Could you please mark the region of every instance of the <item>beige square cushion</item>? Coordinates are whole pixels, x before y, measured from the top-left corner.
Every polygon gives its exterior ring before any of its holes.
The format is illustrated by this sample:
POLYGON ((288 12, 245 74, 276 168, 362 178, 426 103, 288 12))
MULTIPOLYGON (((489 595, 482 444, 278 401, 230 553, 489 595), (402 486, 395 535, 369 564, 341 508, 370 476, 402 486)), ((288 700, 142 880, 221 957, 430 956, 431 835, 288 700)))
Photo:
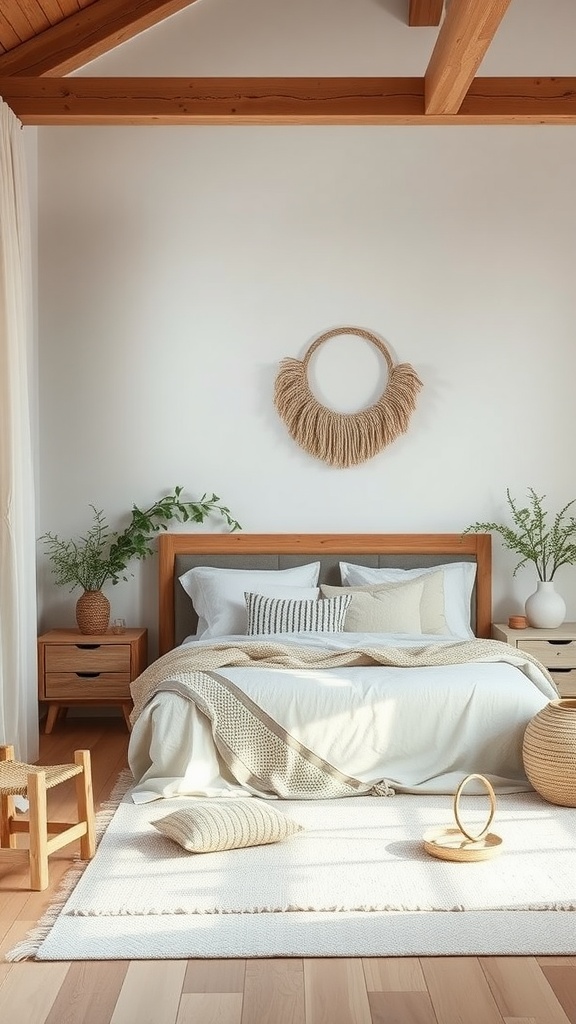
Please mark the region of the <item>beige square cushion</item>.
POLYGON ((302 826, 288 818, 269 803, 253 798, 239 798, 231 800, 201 800, 151 822, 154 827, 188 851, 196 853, 207 853, 267 844, 283 840, 303 830, 302 826))
POLYGON ((322 593, 329 597, 341 593, 353 595, 345 620, 345 630, 357 632, 397 632, 413 634, 444 634, 449 632, 444 613, 444 591, 443 572, 427 574, 406 582, 341 587, 321 586, 322 593))
POLYGON ((474 635, 471 624, 471 605, 477 569, 475 562, 451 562, 432 567, 405 570, 397 568, 374 568, 340 561, 339 565, 342 583, 345 587, 354 586, 376 586, 394 583, 407 583, 416 579, 434 577, 434 586, 437 593, 441 588, 443 595, 443 615, 446 625, 441 629, 430 619, 431 630, 426 628, 428 619, 437 607, 435 593, 430 587, 426 588, 423 597, 423 632, 440 632, 462 639, 471 639, 474 635), (438 573, 442 574, 442 580, 438 581, 438 573))

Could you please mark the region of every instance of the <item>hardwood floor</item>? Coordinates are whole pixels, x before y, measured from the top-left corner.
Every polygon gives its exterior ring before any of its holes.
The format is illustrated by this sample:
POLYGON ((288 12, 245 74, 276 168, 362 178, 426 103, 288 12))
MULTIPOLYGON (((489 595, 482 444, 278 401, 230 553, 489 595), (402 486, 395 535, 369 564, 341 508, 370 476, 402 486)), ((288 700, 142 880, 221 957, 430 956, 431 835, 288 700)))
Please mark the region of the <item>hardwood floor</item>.
MULTIPOLYGON (((576 957, 455 957, 447 958, 292 959, 41 963, 0 961, 0 1021, 10 1024, 269 1024, 568 1024, 576 1024, 576 957)), ((96 805, 107 798, 126 759, 127 735, 122 719, 67 720, 41 739, 41 763, 69 762, 74 748, 91 748, 96 805)), ((50 888, 43 893, 30 893, 22 869, 0 867, 0 954, 14 946, 42 914, 74 854, 73 845, 54 854, 50 860, 50 888)), ((51 792, 53 817, 64 819, 73 812, 73 785, 72 781, 51 792)))

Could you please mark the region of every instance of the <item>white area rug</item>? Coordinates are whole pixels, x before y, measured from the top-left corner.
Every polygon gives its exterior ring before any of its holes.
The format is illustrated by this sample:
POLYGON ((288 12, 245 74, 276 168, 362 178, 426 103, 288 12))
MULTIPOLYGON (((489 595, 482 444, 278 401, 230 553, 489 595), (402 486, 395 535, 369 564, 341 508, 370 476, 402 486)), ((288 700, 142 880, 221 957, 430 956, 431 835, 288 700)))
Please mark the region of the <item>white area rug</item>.
MULTIPOLYGON (((303 824, 305 831, 280 844, 204 855, 187 854, 149 823, 187 802, 181 799, 136 806, 125 796, 101 841, 96 858, 89 864, 37 950, 23 942, 9 957, 32 956, 43 960, 191 958, 200 957, 576 954, 576 810, 549 805, 534 794, 499 796, 496 817, 490 829, 504 838, 503 852, 493 860, 468 864, 450 863, 429 857, 423 850, 421 836, 429 827, 453 825, 451 797, 402 795, 386 798, 363 797, 330 801, 275 803, 279 810, 303 824)), ((472 829, 486 818, 487 798, 466 796, 461 803, 461 815, 472 829)))

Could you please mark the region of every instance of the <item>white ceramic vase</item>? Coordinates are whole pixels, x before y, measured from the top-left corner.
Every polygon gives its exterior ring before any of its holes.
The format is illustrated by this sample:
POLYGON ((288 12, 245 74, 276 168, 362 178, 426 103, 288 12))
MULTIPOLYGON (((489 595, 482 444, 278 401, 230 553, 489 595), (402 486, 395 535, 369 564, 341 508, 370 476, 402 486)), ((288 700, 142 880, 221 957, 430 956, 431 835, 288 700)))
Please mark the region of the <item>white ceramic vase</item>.
POLYGON ((564 622, 566 614, 566 606, 562 596, 556 592, 554 581, 538 581, 537 590, 526 599, 525 610, 529 626, 537 628, 556 628, 564 622))

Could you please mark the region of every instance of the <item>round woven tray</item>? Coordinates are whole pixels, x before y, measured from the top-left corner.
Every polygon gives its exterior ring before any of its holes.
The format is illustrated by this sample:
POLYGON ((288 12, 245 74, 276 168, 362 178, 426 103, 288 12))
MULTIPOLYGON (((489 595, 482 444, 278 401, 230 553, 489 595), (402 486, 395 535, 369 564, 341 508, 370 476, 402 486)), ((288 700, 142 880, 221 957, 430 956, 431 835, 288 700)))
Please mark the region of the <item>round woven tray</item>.
POLYGON ((485 860, 491 858, 500 852, 503 840, 494 833, 489 833, 480 840, 474 841, 467 840, 458 828, 432 830, 424 834, 423 841, 426 852, 437 858, 452 861, 467 862, 485 860))
POLYGON ((500 853, 503 840, 497 835, 488 831, 495 815, 496 803, 494 791, 489 781, 482 775, 474 773, 466 776, 460 784, 454 796, 453 811, 458 828, 431 829, 423 835, 423 844, 426 852, 439 859, 461 862, 468 862, 486 860, 500 853), (474 779, 479 780, 486 789, 490 802, 490 808, 486 822, 481 829, 473 832, 463 824, 460 813, 460 799, 464 788, 474 779))
POLYGON ((576 807, 576 699, 565 698, 552 701, 533 717, 526 729, 523 742, 523 760, 525 772, 534 789, 546 800, 557 805, 576 807))

